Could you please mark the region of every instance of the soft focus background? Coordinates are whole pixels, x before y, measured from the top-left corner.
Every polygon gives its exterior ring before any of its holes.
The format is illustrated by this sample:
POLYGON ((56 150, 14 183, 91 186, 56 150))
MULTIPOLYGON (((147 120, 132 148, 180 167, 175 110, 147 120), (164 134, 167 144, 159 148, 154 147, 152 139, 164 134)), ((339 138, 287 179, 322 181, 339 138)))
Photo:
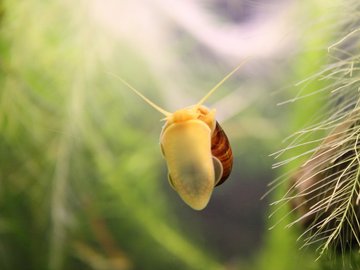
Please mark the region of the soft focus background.
POLYGON ((340 23, 346 16, 336 1, 230 0, 191 1, 159 0, 134 1, 130 0, 98 0, 80 1, 54 0, 30 0, 22 1, 0 0, 0 269, 102 269, 126 270, 138 269, 318 269, 311 252, 299 251, 292 233, 281 224, 269 231, 270 227, 278 222, 287 210, 281 208, 270 221, 268 217, 273 210, 268 207, 275 193, 261 199, 268 189, 267 185, 285 170, 272 170, 273 158, 268 155, 281 148, 281 140, 304 124, 321 102, 315 98, 291 102, 298 93, 305 96, 319 85, 296 84, 312 74, 326 63, 327 47, 339 37, 340 23), (110 73, 120 75, 165 110, 172 111, 195 103, 240 62, 250 56, 250 60, 207 101, 207 106, 217 109, 217 117, 230 140, 235 157, 233 173, 226 183, 216 188, 208 207, 199 213, 184 204, 168 184, 165 162, 162 158, 158 142, 163 116, 146 104, 110 73))

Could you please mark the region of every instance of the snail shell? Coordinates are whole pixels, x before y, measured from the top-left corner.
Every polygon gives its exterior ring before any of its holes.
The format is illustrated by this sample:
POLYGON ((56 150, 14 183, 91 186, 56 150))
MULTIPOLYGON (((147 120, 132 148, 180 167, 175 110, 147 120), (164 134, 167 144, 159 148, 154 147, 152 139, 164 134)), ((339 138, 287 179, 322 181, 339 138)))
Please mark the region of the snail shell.
POLYGON ((232 170, 233 160, 233 156, 231 147, 228 139, 224 131, 218 122, 216 122, 216 126, 211 138, 211 151, 213 156, 215 157, 221 162, 223 170, 222 176, 215 186, 221 185, 229 176, 232 170))

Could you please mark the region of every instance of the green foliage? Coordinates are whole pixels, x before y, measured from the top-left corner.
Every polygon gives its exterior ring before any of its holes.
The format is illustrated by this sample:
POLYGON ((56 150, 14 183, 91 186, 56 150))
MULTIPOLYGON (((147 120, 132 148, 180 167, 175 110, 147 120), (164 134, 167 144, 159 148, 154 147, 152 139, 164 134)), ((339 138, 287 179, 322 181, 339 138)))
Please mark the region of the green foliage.
MULTIPOLYGON (((0 268, 5 269, 81 269, 220 269, 220 265, 204 248, 196 244, 179 229, 177 218, 173 215, 159 179, 163 177, 160 172, 151 169, 158 165, 160 157, 153 131, 160 130, 160 122, 156 128, 148 123, 149 119, 133 118, 140 110, 123 99, 127 89, 119 89, 119 83, 105 73, 108 67, 121 63, 120 70, 136 68, 138 74, 147 75, 142 60, 131 50, 113 40, 107 44, 108 38, 93 23, 83 4, 64 1, 29 1, 4 1, 5 16, 1 25, 1 59, 0 138, 0 268), (145 136, 138 128, 138 124, 147 129, 152 136, 145 136)), ((155 115, 151 123, 159 123, 155 115)))

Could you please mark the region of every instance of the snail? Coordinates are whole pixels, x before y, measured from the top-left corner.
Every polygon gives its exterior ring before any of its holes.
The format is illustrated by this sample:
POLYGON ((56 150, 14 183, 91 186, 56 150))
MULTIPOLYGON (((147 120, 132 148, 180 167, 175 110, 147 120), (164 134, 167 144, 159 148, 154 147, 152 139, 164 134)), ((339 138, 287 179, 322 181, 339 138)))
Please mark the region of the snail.
POLYGON ((125 85, 138 95, 147 103, 165 116, 165 122, 160 135, 160 143, 162 154, 167 163, 169 184, 179 195, 185 203, 195 210, 202 210, 207 206, 215 186, 221 185, 229 176, 231 172, 233 163, 233 156, 229 141, 224 131, 215 118, 215 109, 209 109, 202 105, 219 87, 243 65, 247 61, 244 61, 227 75, 200 100, 197 104, 178 110, 173 113, 168 112, 152 102, 122 78, 117 77, 125 85))

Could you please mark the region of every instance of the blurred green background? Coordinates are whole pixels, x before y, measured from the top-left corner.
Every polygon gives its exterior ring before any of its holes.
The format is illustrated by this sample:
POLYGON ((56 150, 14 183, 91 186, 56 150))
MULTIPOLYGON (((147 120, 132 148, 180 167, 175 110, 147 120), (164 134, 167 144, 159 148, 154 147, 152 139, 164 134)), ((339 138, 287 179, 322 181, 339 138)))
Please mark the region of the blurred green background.
MULTIPOLYGON (((146 1, 116 0, 99 1, 33 0, 20 1, 2 0, 0 6, 0 269, 112 269, 116 270, 147 269, 317 269, 312 252, 298 251, 295 233, 281 225, 268 229, 289 211, 283 208, 269 221, 269 203, 276 194, 260 199, 268 189, 267 185, 286 169, 272 170, 273 158, 268 156, 280 148, 282 139, 303 125, 322 103, 315 97, 281 106, 276 104, 294 97, 299 90, 295 83, 314 73, 326 63, 326 48, 336 36, 336 16, 341 17, 333 1, 331 9, 326 1, 238 1, 222 0, 200 1, 150 0, 146 1), (146 104, 108 72, 119 75, 164 109, 172 111, 195 103, 248 55, 252 59, 206 102, 209 107, 216 108, 218 117, 231 142, 235 157, 233 173, 227 182, 216 189, 207 209, 196 213, 185 205, 168 184, 165 162, 162 158, 158 142, 163 116, 146 104)), ((321 87, 318 82, 299 91, 312 91, 321 87)))

